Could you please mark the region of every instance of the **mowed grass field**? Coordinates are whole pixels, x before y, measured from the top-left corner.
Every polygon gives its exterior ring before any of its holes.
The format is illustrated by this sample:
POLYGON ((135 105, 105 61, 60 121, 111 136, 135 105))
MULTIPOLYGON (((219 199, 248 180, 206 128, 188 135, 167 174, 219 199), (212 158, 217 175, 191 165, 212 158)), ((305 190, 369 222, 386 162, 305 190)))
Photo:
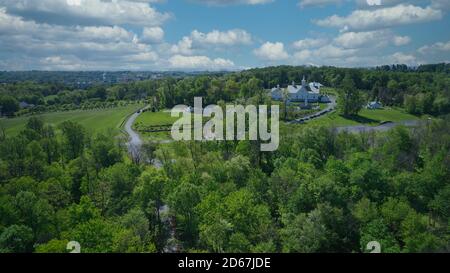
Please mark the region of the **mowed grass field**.
POLYGON ((335 112, 329 114, 311 121, 306 124, 313 125, 336 126, 345 126, 362 125, 376 126, 383 122, 397 122, 417 120, 421 118, 407 113, 403 109, 399 108, 385 108, 383 109, 379 109, 373 110, 365 109, 361 110, 361 111, 357 117, 345 118, 339 115, 335 112))
POLYGON ((171 125, 180 118, 175 118, 171 117, 171 113, 166 111, 156 112, 154 112, 148 111, 143 113, 136 119, 135 124, 141 124, 147 126, 156 126, 171 125))
MULTIPOLYGON (((113 129, 119 132, 119 127, 128 116, 142 107, 142 104, 135 104, 126 106, 108 109, 82 110, 48 113, 35 116, 42 119, 46 123, 56 126, 65 121, 72 121, 81 124, 90 133, 95 133, 105 131, 108 129, 113 129)), ((5 128, 7 136, 14 136, 24 129, 29 116, 25 117, 21 117, 9 119, 0 119, 0 125, 5 128)))
POLYGON ((136 120, 133 127, 141 136, 144 141, 161 141, 170 139, 170 132, 152 132, 154 133, 143 132, 139 129, 148 126, 165 126, 172 125, 178 118, 172 118, 170 112, 160 111, 162 112, 154 112, 148 111, 141 114, 136 120))
MULTIPOLYGON (((359 116, 351 118, 345 118, 334 112, 319 118, 310 121, 300 126, 337 126, 335 127, 361 125, 376 126, 383 122, 397 122, 417 120, 421 118, 407 113, 402 108, 385 108, 383 109, 373 110, 365 109, 361 110, 359 116)), ((140 133, 144 140, 154 141, 158 141, 171 139, 170 132, 145 132, 138 130, 147 126, 171 126, 179 118, 172 118, 169 112, 145 112, 138 117, 135 123, 135 127, 140 133)), ((293 125, 283 124, 284 127, 293 125)))
MULTIPOLYGON (((145 126, 163 126, 165 125, 172 126, 175 121, 179 120, 182 116, 181 114, 177 117, 171 117, 171 112, 167 110, 164 111, 156 112, 154 112, 148 111, 141 114, 136 120, 135 124, 141 124, 145 126)), ((203 116, 203 120, 209 120, 209 118, 203 116)), ((192 114, 192 119, 194 116, 194 114, 192 114)))
MULTIPOLYGON (((144 140, 151 141, 161 141, 168 140, 172 139, 169 132, 145 132, 141 130, 144 128, 161 126, 166 127, 171 127, 175 122, 181 118, 181 114, 179 117, 171 117, 171 112, 167 111, 154 112, 148 111, 141 114, 136 120, 134 124, 133 128, 136 129, 144 140)), ((203 118, 204 121, 209 118, 203 118)), ((193 113, 191 117, 194 117, 193 113)))

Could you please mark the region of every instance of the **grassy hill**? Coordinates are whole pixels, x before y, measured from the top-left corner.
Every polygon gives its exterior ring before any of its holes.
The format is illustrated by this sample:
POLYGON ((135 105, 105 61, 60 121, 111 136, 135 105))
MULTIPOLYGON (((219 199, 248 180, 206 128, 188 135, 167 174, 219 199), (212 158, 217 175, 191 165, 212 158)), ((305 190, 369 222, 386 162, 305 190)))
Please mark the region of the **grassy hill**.
MULTIPOLYGON (((142 106, 140 103, 127 106, 107 109, 85 110, 81 110, 62 112, 47 113, 35 116, 42 118, 44 122, 57 126, 63 122, 68 120, 80 123, 83 126, 91 133, 94 133, 106 130, 110 128, 116 129, 119 133, 119 127, 127 116, 136 111, 142 106)), ((21 117, 9 119, 0 119, 0 125, 6 129, 6 134, 10 136, 17 135, 20 131, 24 129, 29 116, 25 117, 21 117)))

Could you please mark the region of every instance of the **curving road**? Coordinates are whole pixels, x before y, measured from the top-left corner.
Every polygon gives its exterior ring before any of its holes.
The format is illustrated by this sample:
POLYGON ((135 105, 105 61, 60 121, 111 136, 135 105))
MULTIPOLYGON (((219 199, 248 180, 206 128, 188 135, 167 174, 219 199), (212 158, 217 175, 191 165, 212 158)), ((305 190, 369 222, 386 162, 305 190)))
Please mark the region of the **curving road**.
POLYGON ((337 105, 336 99, 334 96, 330 96, 330 98, 331 102, 329 103, 328 104, 326 108, 320 111, 301 118, 294 120, 288 123, 294 124, 297 123, 303 123, 306 121, 308 121, 322 116, 326 114, 330 113, 335 110, 335 109, 337 105))
MULTIPOLYGON (((422 125, 427 122, 419 120, 409 120, 411 121, 395 122, 387 122, 383 124, 376 126, 363 125, 347 126, 336 127, 336 131, 340 132, 360 133, 367 132, 385 132, 390 130, 398 126, 415 127, 422 125)), ((332 96, 329 97, 331 101, 324 110, 318 112, 290 122, 289 123, 293 124, 300 123, 304 123, 313 119, 315 119, 332 112, 335 110, 337 105, 336 98, 332 96)))
MULTIPOLYGON (((127 143, 127 148, 129 153, 133 159, 141 159, 141 150, 143 142, 139 134, 132 128, 135 121, 143 112, 143 111, 148 109, 151 106, 146 106, 131 115, 126 122, 124 128, 126 132, 129 136, 129 139, 127 143)), ((163 166, 161 161, 156 158, 147 162, 157 168, 162 168, 163 166)), ((166 142, 162 141, 158 143, 169 143, 169 141, 166 142)))
POLYGON ((426 121, 418 120, 410 120, 412 121, 394 122, 390 122, 376 126, 361 125, 351 126, 336 127, 336 128, 338 132, 342 132, 344 131, 352 133, 375 132, 385 132, 390 130, 400 125, 408 127, 414 127, 419 126, 425 123, 426 123, 426 121))
POLYGON ((129 136, 129 140, 127 143, 127 147, 130 154, 133 158, 139 158, 140 154, 140 150, 143 142, 142 141, 138 133, 133 130, 132 127, 134 123, 137 118, 146 108, 143 108, 130 116, 125 124, 124 128, 127 133, 129 136))

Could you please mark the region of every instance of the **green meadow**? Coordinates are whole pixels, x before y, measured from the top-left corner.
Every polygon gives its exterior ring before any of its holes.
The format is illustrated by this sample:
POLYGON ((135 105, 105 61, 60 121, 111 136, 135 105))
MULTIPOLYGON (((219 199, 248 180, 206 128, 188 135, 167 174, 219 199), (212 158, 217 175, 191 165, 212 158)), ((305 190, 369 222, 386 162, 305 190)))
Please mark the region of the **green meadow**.
MULTIPOLYGON (((144 105, 140 104, 127 105, 129 106, 105 109, 85 110, 81 110, 62 112, 55 112, 36 115, 34 116, 41 118, 46 123, 56 126, 65 121, 72 121, 81 124, 90 133, 102 132, 108 129, 113 129, 119 132, 120 127, 125 119, 131 114, 139 109, 144 105)), ((30 116, 20 117, 9 119, 0 119, 0 125, 4 127, 7 135, 12 136, 16 135, 25 128, 25 125, 30 116)))
MULTIPOLYGON (((361 125, 376 126, 384 122, 397 122, 417 120, 421 118, 407 113, 401 108, 385 108, 375 110, 363 109, 358 116, 349 118, 341 116, 335 112, 326 115, 310 121, 302 125, 304 126, 348 126, 361 125)), ((170 132, 145 132, 145 128, 157 126, 171 126, 178 118, 171 117, 169 112, 145 112, 138 117, 135 123, 134 128, 142 135, 145 140, 158 141, 170 139, 170 132)), ((285 126, 293 126, 291 125, 285 124, 285 126)), ((325 108, 325 103, 322 108, 325 108)))
POLYGON ((407 113, 403 109, 399 108, 385 108, 383 109, 378 109, 374 110, 364 109, 360 112, 358 116, 347 118, 340 115, 335 112, 329 114, 307 122, 308 125, 338 126, 345 126, 362 125, 376 126, 384 122, 397 122, 417 120, 421 118, 407 113))
MULTIPOLYGON (((174 122, 181 118, 181 114, 179 117, 171 117, 170 111, 164 110, 166 111, 154 112, 148 111, 141 114, 136 120, 133 127, 136 131, 140 133, 144 140, 151 141, 162 141, 171 139, 170 133, 169 131, 155 132, 146 132, 146 129, 150 128, 157 129, 158 127, 163 128, 170 128, 174 122)), ((203 118, 204 123, 209 118, 203 118)), ((192 114, 192 119, 194 116, 192 114)))
POLYGON ((148 111, 143 113, 136 119, 135 124, 136 125, 155 126, 172 125, 175 121, 179 119, 180 118, 175 118, 171 117, 171 113, 166 111, 156 112, 155 112, 148 111))
POLYGON ((150 133, 148 132, 144 132, 145 127, 162 126, 168 126, 173 124, 178 118, 172 118, 170 112, 163 111, 159 112, 154 112, 148 111, 141 114, 136 120, 133 127, 141 136, 145 141, 157 141, 166 140, 170 138, 170 132, 154 132, 150 133))

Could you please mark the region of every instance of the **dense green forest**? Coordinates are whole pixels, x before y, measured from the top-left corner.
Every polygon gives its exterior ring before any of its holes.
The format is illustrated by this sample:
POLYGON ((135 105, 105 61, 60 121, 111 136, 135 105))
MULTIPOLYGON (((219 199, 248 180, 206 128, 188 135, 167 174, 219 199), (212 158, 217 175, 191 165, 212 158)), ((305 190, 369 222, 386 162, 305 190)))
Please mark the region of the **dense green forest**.
POLYGON ((251 102, 265 97, 265 90, 278 84, 285 85, 293 81, 299 82, 304 74, 310 80, 341 89, 355 88, 365 100, 378 99, 387 105, 405 106, 411 112, 419 115, 425 113, 440 117, 414 128, 398 127, 387 132, 352 134, 338 131, 331 127, 294 125, 282 126, 280 148, 274 153, 261 152, 258 141, 178 142, 164 144, 148 143, 144 145, 141 163, 130 159, 127 155, 123 138, 118 138, 110 131, 91 135, 79 124, 67 121, 55 128, 36 117, 30 116, 25 129, 17 136, 9 136, 0 128, 0 252, 67 252, 66 246, 69 241, 78 241, 83 252, 365 252, 369 241, 379 241, 383 252, 450 252, 450 117, 449 73, 440 67, 409 70, 399 66, 374 69, 357 69, 293 67, 273 67, 215 76, 198 76, 181 79, 170 78, 106 86, 98 86, 85 90, 75 90, 51 84, 39 84, 28 82, 0 86, 2 113, 6 115, 18 115, 17 103, 25 100, 45 110, 50 106, 73 105, 146 99, 156 108, 165 108, 180 103, 191 103, 194 96, 203 96, 207 103, 226 101, 251 102))
POLYGON ((449 121, 439 121, 411 131, 401 127, 382 135, 337 133, 330 128, 308 127, 283 133, 280 149, 275 153, 261 153, 257 144, 250 142, 186 142, 145 149, 147 158, 160 158, 163 168, 130 163, 112 136, 105 134, 89 136, 76 124, 68 122, 61 125, 62 136, 55 136, 55 129, 45 125, 37 119, 31 118, 25 130, 16 138, 2 137, 0 147, 0 252, 64 252, 68 241, 79 241, 83 252, 163 252, 168 245, 174 245, 178 251, 201 252, 363 252, 367 243, 376 240, 381 243, 384 252, 428 252, 449 250, 450 150, 449 121), (159 210, 164 204, 170 207, 168 214, 159 210))

